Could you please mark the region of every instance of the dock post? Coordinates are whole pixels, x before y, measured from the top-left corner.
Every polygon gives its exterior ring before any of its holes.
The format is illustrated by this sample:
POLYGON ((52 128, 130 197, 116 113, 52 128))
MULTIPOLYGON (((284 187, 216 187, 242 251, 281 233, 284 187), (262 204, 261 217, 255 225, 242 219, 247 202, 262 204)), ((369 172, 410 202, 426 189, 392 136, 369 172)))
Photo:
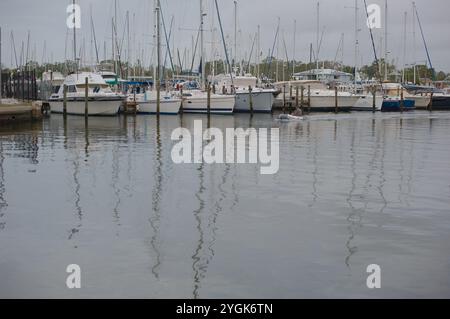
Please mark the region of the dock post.
POLYGON ((88 103, 89 87, 89 80, 87 76, 85 79, 85 117, 87 118, 89 113, 88 110, 88 103))
POLYGON ((310 88, 311 89, 310 85, 308 85, 308 114, 310 113, 311 107, 311 92, 310 88))
POLYGON ((304 87, 302 84, 301 89, 301 97, 300 106, 303 114, 304 106, 304 87))
POLYGON ((207 114, 210 115, 211 107, 211 87, 210 83, 208 83, 207 88, 207 114))
POLYGON ((402 114, 404 110, 404 96, 403 87, 401 88, 400 99, 400 110, 402 114))
POLYGON ((181 86, 180 88, 181 103, 180 110, 180 114, 183 114, 183 103, 184 105, 183 101, 184 103, 183 96, 183 89, 181 86))
POLYGON ((26 71, 27 83, 27 101, 29 102, 31 98, 30 92, 31 88, 30 81, 30 71, 28 70, 26 71))
POLYGON ((293 102, 292 103, 293 99, 293 89, 292 85, 289 85, 290 89, 289 101, 290 107, 291 108, 292 108, 293 102))
POLYGON ((25 101, 25 75, 23 70, 21 71, 22 87, 22 101, 25 101))
POLYGON ((376 111, 376 90, 374 86, 372 89, 373 101, 372 108, 372 112, 375 113, 376 111))
POLYGON ((295 103, 295 107, 296 109, 299 108, 299 88, 300 87, 296 86, 296 92, 295 103))
POLYGON ((429 111, 432 112, 433 108, 433 98, 434 92, 431 92, 431 97, 430 95, 431 99, 430 97, 430 102, 428 106, 429 111))
POLYGON ((66 117, 67 115, 67 86, 65 83, 63 86, 63 116, 66 117))
POLYGON ((286 113, 286 86, 287 85, 283 84, 283 113, 286 113))
POLYGON ((253 99, 252 92, 252 88, 249 84, 248 92, 249 90, 249 101, 250 113, 253 114, 253 99))
POLYGON ((338 111, 338 89, 339 88, 335 87, 335 112, 337 115, 338 111))

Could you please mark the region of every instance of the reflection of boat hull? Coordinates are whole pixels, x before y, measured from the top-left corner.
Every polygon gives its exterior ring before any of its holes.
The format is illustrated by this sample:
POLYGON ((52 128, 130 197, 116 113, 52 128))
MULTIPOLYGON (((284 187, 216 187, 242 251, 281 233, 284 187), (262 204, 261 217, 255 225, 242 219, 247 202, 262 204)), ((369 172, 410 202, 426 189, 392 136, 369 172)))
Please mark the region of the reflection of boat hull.
MULTIPOLYGON (((181 104, 181 100, 179 99, 166 99, 162 98, 161 100, 160 109, 160 114, 175 115, 177 115, 179 112, 181 104)), ((138 113, 141 114, 156 114, 157 112, 157 105, 156 100, 149 100, 151 101, 139 102, 138 101, 139 108, 138 113)))
MULTIPOLYGON (((112 116, 118 114, 122 101, 123 100, 119 98, 105 99, 104 100, 91 98, 88 102, 88 115, 93 116, 112 116)), ((67 104, 67 114, 74 115, 85 115, 85 103, 84 99, 68 99, 67 104)), ((63 100, 50 100, 51 113, 63 113, 63 109, 64 105, 63 100)))
MULTIPOLYGON (((232 114, 234 109, 235 101, 235 95, 215 95, 217 96, 211 96, 210 114, 232 114)), ((207 98, 202 96, 198 97, 194 96, 190 96, 188 97, 184 97, 183 106, 183 112, 188 113, 208 113, 207 104, 207 98)))
MULTIPOLYGON (((397 99, 385 99, 383 102, 381 111, 384 112, 400 112, 401 110, 401 100, 397 99)), ((413 100, 405 99, 403 102, 403 111, 410 111, 415 109, 415 101, 413 100)))
POLYGON ((432 103, 432 109, 435 110, 450 110, 450 95, 444 95, 442 96, 433 96, 432 103))
MULTIPOLYGON (((260 113, 268 113, 272 112, 272 108, 274 103, 274 97, 273 92, 271 89, 270 91, 252 92, 252 96, 253 112, 260 113)), ((250 112, 250 97, 248 91, 246 92, 236 92, 236 101, 234 111, 237 112, 250 112)))
MULTIPOLYGON (((364 96, 360 96, 359 100, 356 103, 352 108, 351 110, 354 111, 373 111, 373 95, 362 95, 364 96)), ((383 102, 383 97, 381 96, 376 96, 375 99, 375 110, 377 111, 381 111, 383 102)))

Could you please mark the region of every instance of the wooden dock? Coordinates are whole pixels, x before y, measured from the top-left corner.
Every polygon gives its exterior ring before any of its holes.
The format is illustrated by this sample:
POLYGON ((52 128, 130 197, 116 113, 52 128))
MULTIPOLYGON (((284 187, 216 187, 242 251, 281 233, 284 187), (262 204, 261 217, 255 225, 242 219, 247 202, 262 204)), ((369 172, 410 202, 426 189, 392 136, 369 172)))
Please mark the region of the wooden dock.
POLYGON ((8 104, 0 104, 0 122, 4 123, 5 122, 20 122, 41 120, 43 117, 45 110, 44 110, 42 102, 36 102, 38 101, 30 103, 8 104))

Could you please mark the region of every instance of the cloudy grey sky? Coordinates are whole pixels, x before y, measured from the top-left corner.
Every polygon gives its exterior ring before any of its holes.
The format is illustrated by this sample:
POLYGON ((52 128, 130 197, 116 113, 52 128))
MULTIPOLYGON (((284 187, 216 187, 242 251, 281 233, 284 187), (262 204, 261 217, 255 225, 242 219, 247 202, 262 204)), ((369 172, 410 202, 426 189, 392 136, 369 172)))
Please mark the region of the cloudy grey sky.
MULTIPOLYGON (((28 29, 31 33, 30 55, 35 55, 37 60, 55 60, 62 61, 66 55, 70 59, 72 46, 66 25, 66 7, 72 1, 66 0, 0 0, 0 24, 3 36, 3 64, 10 66, 14 60, 11 47, 11 31, 14 32, 17 55, 20 55, 22 40, 26 49, 28 29)), ((281 18, 280 48, 279 57, 285 57, 283 38, 285 39, 289 60, 293 56, 294 19, 298 20, 295 59, 304 61, 309 60, 309 44, 315 43, 317 16, 316 12, 317 0, 278 0, 274 1, 248 0, 238 0, 238 15, 240 35, 238 51, 242 58, 249 54, 252 42, 251 37, 257 31, 257 25, 261 25, 261 50, 266 56, 274 40, 278 16, 281 18)), ((334 60, 342 34, 344 34, 344 63, 354 64, 354 8, 355 0, 320 0, 320 24, 323 35, 320 59, 334 60)), ((450 2, 446 0, 416 0, 417 6, 434 67, 439 70, 450 71, 450 37, 447 32, 450 28, 450 2)), ((390 59, 401 65, 403 58, 403 24, 404 12, 408 12, 407 21, 407 50, 406 63, 412 63, 415 55, 418 62, 423 62, 427 59, 417 24, 416 45, 414 50, 412 14, 412 0, 389 0, 389 17, 388 22, 390 59)), ((153 0, 118 0, 119 24, 118 34, 123 35, 126 10, 130 11, 132 37, 131 55, 133 60, 139 55, 146 63, 150 64, 152 49, 153 0)), ((78 32, 78 47, 82 46, 83 38, 86 44, 84 54, 86 60, 90 59, 90 8, 92 7, 101 59, 104 55, 106 46, 106 56, 111 57, 111 20, 114 13, 114 0, 76 0, 82 11, 82 28, 78 32)), ((161 0, 163 11, 168 29, 173 16, 174 26, 173 45, 180 50, 180 56, 186 50, 191 50, 192 42, 199 24, 199 0, 161 0)), ((360 62, 367 63, 373 61, 373 54, 368 30, 365 26, 365 12, 361 9, 359 13, 360 29, 359 35, 361 56, 360 62)), ((229 39, 233 39, 233 0, 218 0, 225 32, 229 39)), ((213 22, 217 24, 217 17, 213 9, 213 0, 204 0, 208 15, 206 28, 210 29, 213 22)), ((385 29, 373 31, 379 56, 380 45, 385 29)), ((212 33, 208 32, 206 36, 206 52, 211 57, 212 33)), ((379 4, 384 12, 384 0, 366 0, 368 4, 379 4)), ((222 56, 224 52, 220 42, 215 45, 222 56)), ((359 6, 363 6, 363 0, 358 0, 359 6)), ((339 51, 338 60, 342 57, 339 51)))

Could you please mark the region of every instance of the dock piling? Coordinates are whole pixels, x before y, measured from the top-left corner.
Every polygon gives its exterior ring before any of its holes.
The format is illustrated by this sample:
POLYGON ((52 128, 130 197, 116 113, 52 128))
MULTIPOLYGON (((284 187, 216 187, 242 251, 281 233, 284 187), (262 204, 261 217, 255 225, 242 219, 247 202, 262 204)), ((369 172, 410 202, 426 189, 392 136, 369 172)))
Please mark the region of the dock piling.
POLYGON ((338 89, 339 88, 335 87, 335 113, 337 114, 339 110, 338 109, 338 89))
POLYGON ((310 113, 311 105, 311 88, 309 84, 308 86, 308 114, 310 113))
POLYGON ((404 96, 403 87, 401 88, 400 99, 400 110, 402 114, 404 110, 404 96))
POLYGON ((181 86, 180 88, 181 103, 180 110, 180 114, 183 114, 183 106, 184 102, 183 95, 183 89, 181 86))
POLYGON ((252 92, 252 88, 249 84, 249 89, 248 87, 249 93, 249 101, 250 113, 253 114, 253 99, 252 92))
POLYGON ((300 106, 303 114, 304 106, 304 87, 302 84, 301 89, 301 97, 300 106))
POLYGON ((376 90, 374 86, 372 89, 373 100, 372 103, 373 101, 372 106, 372 112, 375 113, 376 111, 376 90))
POLYGON ((430 95, 431 99, 430 97, 430 102, 428 106, 429 111, 432 112, 433 108, 433 98, 434 92, 431 92, 431 97, 430 95))
POLYGON ((87 76, 85 79, 85 117, 87 118, 89 113, 88 110, 88 104, 89 88, 89 80, 87 76))
POLYGON ((211 109, 211 87, 210 83, 208 83, 207 88, 207 114, 210 115, 211 109))
POLYGON ((66 84, 64 84, 63 87, 63 116, 66 117, 67 115, 67 88, 68 88, 66 84))

